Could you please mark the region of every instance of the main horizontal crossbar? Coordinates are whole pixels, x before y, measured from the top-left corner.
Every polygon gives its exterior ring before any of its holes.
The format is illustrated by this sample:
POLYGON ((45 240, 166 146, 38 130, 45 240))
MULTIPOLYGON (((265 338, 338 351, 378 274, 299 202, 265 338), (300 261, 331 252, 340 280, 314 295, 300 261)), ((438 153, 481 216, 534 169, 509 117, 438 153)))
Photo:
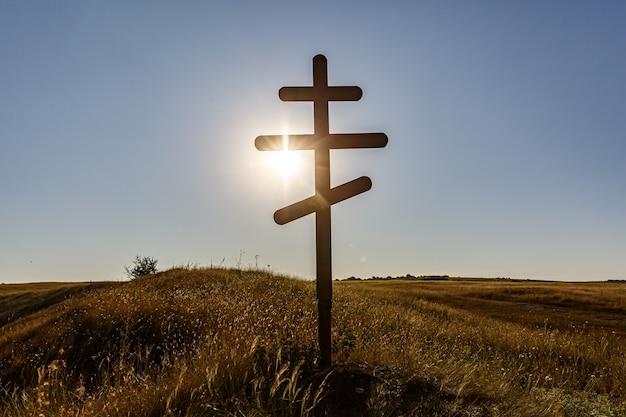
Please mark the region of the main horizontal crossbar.
POLYGON ((357 134, 347 133, 341 134, 330 134, 322 138, 319 138, 312 134, 292 135, 274 135, 258 136, 255 141, 255 145, 258 150, 265 151, 296 150, 312 150, 320 148, 331 149, 373 148, 385 147, 388 142, 387 136, 383 133, 361 133, 357 134))

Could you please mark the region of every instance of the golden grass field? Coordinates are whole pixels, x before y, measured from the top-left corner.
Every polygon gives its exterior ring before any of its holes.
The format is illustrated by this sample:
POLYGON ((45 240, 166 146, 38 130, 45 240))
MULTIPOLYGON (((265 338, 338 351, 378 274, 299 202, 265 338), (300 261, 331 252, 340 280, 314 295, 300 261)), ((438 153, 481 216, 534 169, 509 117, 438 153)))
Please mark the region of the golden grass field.
POLYGON ((626 285, 618 283, 572 283, 478 279, 359 281, 334 282, 333 321, 333 368, 321 371, 314 368, 317 351, 317 315, 314 283, 256 270, 179 268, 123 283, 0 285, 0 416, 469 416, 626 416, 626 285))

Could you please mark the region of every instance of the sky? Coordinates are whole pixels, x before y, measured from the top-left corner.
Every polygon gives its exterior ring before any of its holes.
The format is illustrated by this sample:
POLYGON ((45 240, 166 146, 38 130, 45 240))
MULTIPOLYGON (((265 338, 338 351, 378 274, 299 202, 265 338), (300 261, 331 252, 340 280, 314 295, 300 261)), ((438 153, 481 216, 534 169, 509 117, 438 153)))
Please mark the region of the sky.
POLYGON ((312 59, 317 53, 327 56, 329 85, 358 85, 364 92, 360 101, 330 103, 330 133, 384 133, 390 138, 386 148, 331 151, 331 182, 333 187, 364 175, 372 178, 372 190, 332 206, 333 278, 411 275, 438 275, 580 281, 626 278, 626 5, 620 1, 228 1, 0 1, 0 282, 120 280, 136 255, 155 257, 161 270, 180 265, 261 268, 309 279, 315 278, 314 214, 281 226, 273 222, 273 211, 313 195, 313 151, 289 151, 299 167, 289 175, 275 171, 272 152, 258 152, 253 143, 258 135, 313 133, 313 104, 280 101, 280 87, 312 85, 312 59))

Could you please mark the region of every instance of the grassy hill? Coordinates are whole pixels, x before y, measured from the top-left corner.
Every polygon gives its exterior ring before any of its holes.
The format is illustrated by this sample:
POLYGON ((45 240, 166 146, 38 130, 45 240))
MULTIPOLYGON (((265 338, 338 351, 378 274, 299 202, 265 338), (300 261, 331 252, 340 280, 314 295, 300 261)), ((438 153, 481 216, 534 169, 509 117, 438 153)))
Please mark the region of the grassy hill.
POLYGON ((323 372, 314 368, 317 351, 317 314, 314 284, 265 272, 218 269, 176 269, 124 283, 0 285, 0 416, 297 416, 304 415, 359 416, 626 416, 626 285, 615 283, 548 283, 499 280, 391 281, 334 282, 333 327, 334 367, 323 372))

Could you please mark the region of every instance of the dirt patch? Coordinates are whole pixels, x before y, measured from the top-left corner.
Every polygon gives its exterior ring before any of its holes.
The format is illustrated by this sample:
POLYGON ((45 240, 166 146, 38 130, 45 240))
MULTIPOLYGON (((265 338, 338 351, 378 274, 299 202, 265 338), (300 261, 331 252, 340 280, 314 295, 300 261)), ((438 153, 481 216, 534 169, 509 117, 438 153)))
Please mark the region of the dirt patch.
POLYGON ((376 385, 382 382, 381 374, 382 370, 376 368, 363 365, 349 364, 343 365, 336 365, 315 375, 316 382, 323 386, 325 395, 316 408, 315 412, 315 416, 369 416, 368 403, 372 395, 372 391, 376 385))
POLYGON ((406 378, 397 371, 387 368, 356 364, 334 365, 328 370, 317 373, 312 377, 313 385, 323 385, 324 396, 315 409, 315 416, 336 417, 366 417, 380 415, 424 416, 428 415, 451 416, 491 416, 490 399, 474 396, 458 396, 441 390, 438 383, 425 377, 415 376, 406 378))

